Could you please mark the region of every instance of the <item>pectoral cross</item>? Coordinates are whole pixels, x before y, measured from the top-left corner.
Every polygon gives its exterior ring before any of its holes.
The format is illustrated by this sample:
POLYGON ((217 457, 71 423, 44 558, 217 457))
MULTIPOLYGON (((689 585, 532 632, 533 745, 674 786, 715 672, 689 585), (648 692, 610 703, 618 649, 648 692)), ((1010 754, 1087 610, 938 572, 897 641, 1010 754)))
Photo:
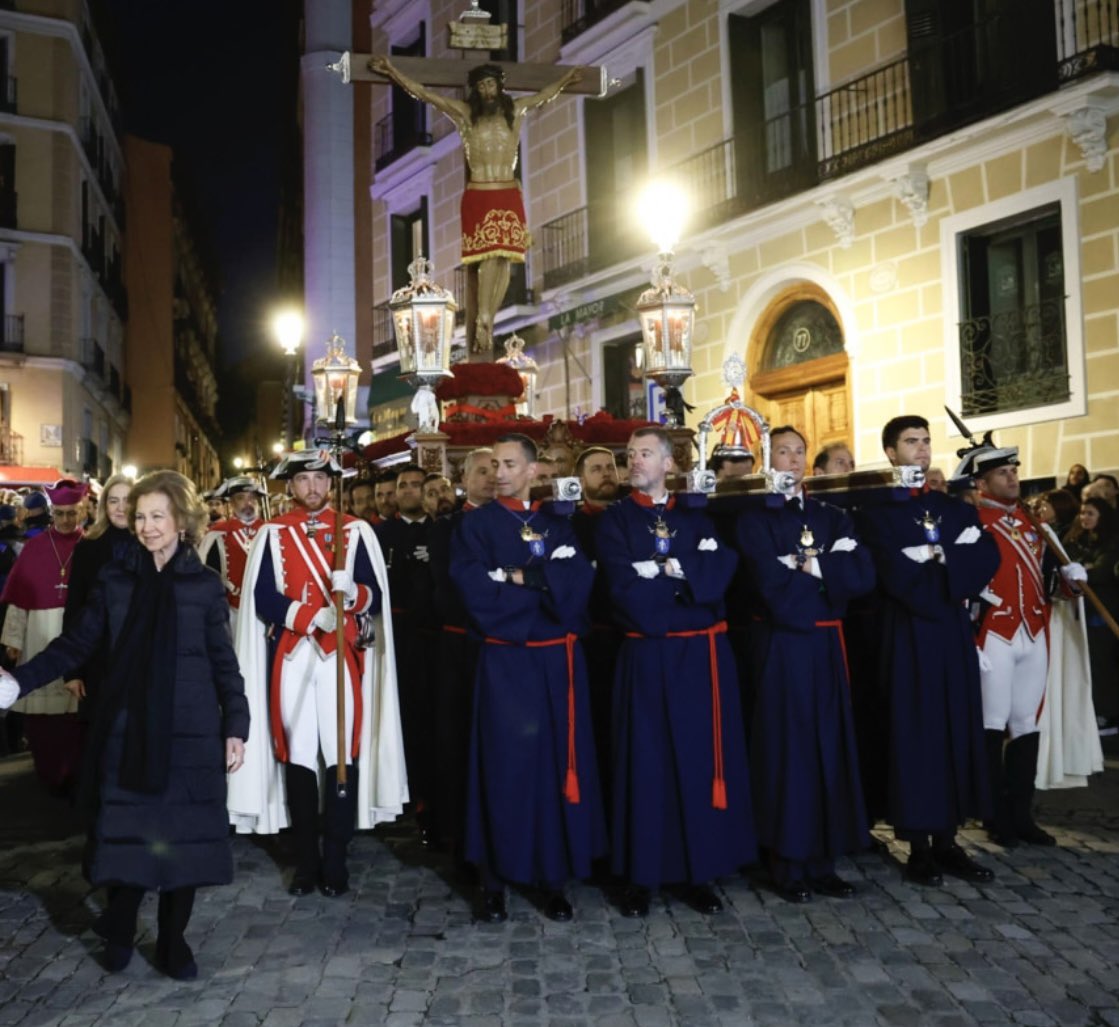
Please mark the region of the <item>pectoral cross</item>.
MULTIPOLYGON (((397 85, 422 102, 430 104, 452 119, 463 141, 470 184, 513 182, 518 138, 523 112, 554 99, 561 92, 605 97, 609 84, 605 67, 578 66, 578 76, 569 82, 566 77, 577 69, 570 66, 494 61, 489 58, 489 52, 503 48, 508 26, 488 24, 489 14, 478 9, 478 0, 472 0, 472 8, 448 26, 450 48, 479 53, 464 60, 393 56, 390 68, 383 57, 345 52, 337 63, 327 66, 347 83, 355 81, 397 85), (484 66, 501 68, 501 91, 533 94, 515 100, 516 114, 506 139, 499 138, 506 132, 503 121, 494 129, 495 117, 479 118, 475 129, 467 103, 430 90, 435 87, 465 88, 470 72, 484 66)), ((509 282, 511 257, 507 255, 475 255, 465 260, 467 275, 465 320, 468 352, 481 361, 493 361, 495 316, 502 305, 509 282)))

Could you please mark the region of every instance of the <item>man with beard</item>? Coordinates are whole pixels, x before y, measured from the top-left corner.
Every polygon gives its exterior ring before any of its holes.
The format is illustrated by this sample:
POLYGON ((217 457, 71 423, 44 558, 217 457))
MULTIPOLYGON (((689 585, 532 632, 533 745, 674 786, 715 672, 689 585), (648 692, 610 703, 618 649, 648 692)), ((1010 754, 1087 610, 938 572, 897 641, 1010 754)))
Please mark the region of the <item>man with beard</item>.
POLYGON ((454 511, 457 499, 454 488, 447 477, 438 473, 430 473, 423 479, 422 492, 423 511, 433 520, 448 515, 454 511))
POLYGON ((434 750, 430 719, 432 704, 432 678, 435 672, 433 655, 435 639, 431 610, 432 596, 429 562, 428 537, 432 522, 423 507, 423 486, 426 474, 417 464, 405 464, 396 469, 396 514, 375 529, 388 569, 392 607, 395 649, 409 785, 422 843, 427 844, 434 840, 427 810, 432 786, 434 750))
POLYGON ((324 896, 335 897, 348 891, 347 849, 356 826, 367 829, 401 814, 407 794, 400 729, 385 566, 373 531, 364 521, 343 516, 345 569, 333 570, 339 515, 330 509, 331 477, 342 472, 327 450, 308 450, 284 454, 271 477, 287 481, 296 508, 264 524, 252 544, 243 583, 236 647, 254 722, 270 725, 271 745, 256 735, 246 745, 244 772, 230 777, 228 803, 232 822, 239 831, 272 834, 291 823, 295 848, 295 868, 289 893, 306 896, 318 885, 324 896), (345 668, 343 752, 338 745, 337 661, 342 658, 345 668), (359 648, 358 616, 374 617, 375 648, 359 648), (335 596, 344 595, 344 643, 339 653, 335 596), (345 794, 338 787, 338 762, 346 764, 345 794), (320 762, 325 769, 320 844, 320 762))
POLYGON ((225 480, 216 492, 230 507, 233 516, 212 524, 199 545, 199 554, 203 562, 219 573, 225 587, 230 606, 231 628, 235 635, 243 581, 249 550, 253 540, 264 523, 261 513, 262 503, 267 494, 266 489, 255 479, 249 476, 239 476, 225 480))
POLYGON ((382 522, 376 510, 375 497, 375 483, 367 478, 355 478, 347 485, 348 512, 354 516, 364 520, 374 526, 382 522))
POLYGON ((716 877, 732 874, 755 857, 756 847, 751 810, 750 784, 734 662, 726 637, 724 594, 738 562, 733 551, 718 542, 713 524, 702 510, 685 508, 667 490, 666 480, 674 465, 671 440, 662 428, 642 428, 632 434, 627 448, 631 494, 602 513, 596 538, 600 572, 606 575, 617 618, 627 633, 618 660, 614 697, 612 844, 613 871, 629 883, 620 905, 623 916, 644 917, 649 911, 650 892, 664 884, 684 884, 686 900, 702 914, 715 914, 724 907, 710 885, 716 877))
POLYGON ((396 498, 396 487, 397 471, 389 469, 384 471, 376 478, 374 486, 374 507, 381 522, 388 521, 395 517, 397 511, 396 498))
POLYGON ((448 516, 439 517, 431 527, 428 541, 435 613, 440 627, 433 687, 435 748, 433 796, 429 816, 429 845, 449 844, 460 868, 465 865, 463 854, 466 788, 473 689, 480 643, 476 635, 468 632, 468 611, 450 577, 451 541, 462 517, 493 500, 495 488, 492 449, 480 448, 469 452, 463 462, 462 477, 466 496, 462 507, 448 516))
POLYGON ((204 492, 200 495, 207 507, 209 519, 211 526, 225 519, 228 515, 228 510, 225 498, 222 494, 220 488, 204 492))
POLYGON ((513 99, 504 92, 504 73, 498 65, 486 64, 470 69, 466 102, 437 93, 401 73, 385 56, 372 59, 370 69, 389 78, 412 96, 435 107, 451 119, 461 137, 468 176, 461 206, 462 234, 462 262, 468 269, 477 266, 477 302, 475 322, 466 324, 471 351, 486 352, 493 350, 493 324, 509 283, 511 260, 523 264, 529 239, 520 187, 514 178, 521 128, 528 112, 551 101, 580 77, 579 69, 571 69, 556 82, 533 95, 513 99))
POLYGON ((981 446, 965 454, 952 479, 977 484, 979 521, 999 545, 999 568, 982 592, 977 630, 980 659, 983 717, 994 815, 988 824, 990 839, 1010 848, 1020 842, 1045 846, 1055 845, 1057 840, 1034 821, 1032 807, 1039 748, 1039 715, 1044 704, 1049 660, 1048 642, 1051 596, 1062 576, 1068 582, 1088 580, 1084 566, 1074 562, 1061 568, 1021 505, 1017 447, 981 446))
MULTIPOLYGON (((590 629, 583 637, 588 672, 592 718, 604 803, 609 814, 612 791, 611 778, 612 693, 618 653, 624 635, 614 622, 610 593, 605 574, 600 571, 596 575, 589 606, 590 629)), ((572 525, 583 551, 596 567, 598 563, 595 540, 600 514, 620 495, 615 454, 605 447, 592 446, 582 451, 575 462, 575 473, 579 477, 584 499, 572 516, 572 525)))
MULTIPOLYGON (((966 604, 988 584, 1000 563, 997 543, 981 527, 974 508, 928 488, 914 489, 904 502, 866 502, 855 515, 859 536, 874 557, 879 587, 877 620, 881 697, 888 718, 887 815, 897 838, 910 842, 906 879, 919 885, 940 886, 945 872, 978 884, 993 880, 993 873, 970 858, 956 842, 956 831, 968 818, 988 816, 990 804, 985 757, 978 653, 966 604)), ((927 472, 932 454, 928 420, 913 414, 889 420, 882 432, 883 449, 892 466, 913 465, 927 472)))
POLYGON ((839 898, 853 896, 854 887, 836 875, 836 858, 864 850, 869 840, 855 739, 843 623, 847 601, 873 588, 873 562, 868 552, 857 540, 849 516, 839 509, 809 497, 802 486, 806 470, 806 442, 794 427, 787 425, 771 429, 771 467, 791 477, 787 492, 771 494, 739 515, 735 542, 745 564, 752 627, 750 648, 759 661, 750 738, 751 776, 759 844, 767 854, 774 887, 791 902, 808 902, 813 892, 839 898))
MULTIPOLYGON (((7 606, 0 642, 6 647, 6 656, 11 665, 25 664, 61 633, 74 551, 82 537, 81 527, 85 516, 87 486, 70 479, 64 479, 44 490, 49 500, 51 524, 45 531, 27 539, 7 579, 0 601, 7 606)), ((76 779, 82 746, 82 727, 77 715, 78 699, 60 679, 23 697, 11 709, 23 715, 23 730, 34 759, 37 774, 53 793, 69 794, 76 779)))
POLYGON ((555 921, 570 921, 574 912, 563 891, 567 881, 588 876, 592 860, 604 851, 605 839, 594 747, 590 729, 586 676, 578 635, 583 627, 594 571, 580 550, 569 522, 545 504, 531 504, 528 494, 537 471, 535 442, 521 434, 507 434, 495 441, 497 499, 461 517, 452 545, 450 572, 461 596, 467 598, 471 625, 483 639, 475 687, 469 769, 465 855, 480 871, 484 888, 478 918, 493 923, 506 919, 505 882, 544 888, 544 914, 555 921))

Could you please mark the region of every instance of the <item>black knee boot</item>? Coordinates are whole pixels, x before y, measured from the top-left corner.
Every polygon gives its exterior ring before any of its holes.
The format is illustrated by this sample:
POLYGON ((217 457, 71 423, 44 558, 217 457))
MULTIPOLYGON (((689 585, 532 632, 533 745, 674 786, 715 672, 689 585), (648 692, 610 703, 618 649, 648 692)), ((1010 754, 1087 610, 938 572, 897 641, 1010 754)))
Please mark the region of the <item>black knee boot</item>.
POLYGON ((192 912, 196 890, 192 887, 185 887, 160 893, 157 918, 158 930, 156 946, 156 961, 168 976, 178 980, 189 980, 197 977, 198 969, 191 950, 185 939, 185 931, 192 912))
POLYGON ((340 797, 337 792, 337 766, 327 767, 324 799, 323 852, 322 893, 331 898, 348 892, 348 873, 346 862, 348 845, 354 834, 357 806, 358 771, 355 765, 349 764, 346 768, 347 783, 345 797, 340 797))
POLYGON ((98 917, 92 929, 105 940, 104 963, 109 972, 118 972, 126 968, 132 958, 137 922, 138 911, 144 895, 144 889, 130 886, 113 886, 107 890, 108 902, 106 910, 98 917))
POLYGON ((1039 746, 1039 734, 1034 732, 1011 740, 1006 749, 1006 776, 1014 831, 1020 840, 1028 844, 1051 846, 1056 844, 1056 839, 1034 822, 1032 810, 1039 746))
POLYGON ((319 876, 319 788, 316 774, 311 769, 288 763, 285 767, 285 780, 295 859, 295 870, 288 893, 302 897, 314 891, 319 876))
POLYGON ((1016 846, 1018 842, 1011 811, 1004 767, 1004 749, 1005 731, 988 729, 984 732, 992 807, 992 816, 985 824, 989 838, 997 844, 1008 848, 1016 846))

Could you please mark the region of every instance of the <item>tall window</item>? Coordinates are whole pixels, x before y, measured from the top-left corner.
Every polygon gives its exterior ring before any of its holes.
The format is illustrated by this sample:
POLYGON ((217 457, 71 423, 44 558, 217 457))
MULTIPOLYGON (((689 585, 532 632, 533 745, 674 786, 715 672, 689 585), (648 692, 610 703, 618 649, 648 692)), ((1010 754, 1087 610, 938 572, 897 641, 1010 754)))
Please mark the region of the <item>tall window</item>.
POLYGON ((630 82, 606 99, 589 101, 584 105, 589 244, 592 265, 600 267, 622 260, 636 252, 642 243, 636 237, 629 211, 633 185, 645 175, 648 167, 643 69, 638 68, 630 82))
POLYGON ((728 35, 731 57, 731 89, 733 109, 736 163, 743 197, 751 203, 764 202, 814 184, 816 177, 815 125, 811 14, 808 0, 781 0, 754 17, 729 14, 728 35))
POLYGON ((977 228, 958 236, 961 279, 959 342, 963 407, 965 415, 1004 412, 1064 402, 1070 395, 1065 316, 1065 278, 1060 205, 1054 203, 999 222, 977 228))
POLYGON ((507 26, 507 45, 505 49, 490 52, 490 59, 497 61, 516 61, 518 57, 518 5, 517 0, 480 0, 479 7, 491 14, 491 25, 503 24, 507 26))
POLYGON ((428 244, 428 208, 427 197, 421 197, 420 204, 416 210, 406 214, 392 214, 390 220, 392 279, 392 289, 395 290, 403 287, 409 283, 408 265, 419 255, 431 256, 428 244))
POLYGON ((642 373, 636 362, 636 348, 642 344, 640 334, 607 342, 603 346, 603 406, 613 416, 620 419, 646 418, 646 387, 642 373))
MULTIPOLYGON (((379 170, 417 146, 430 145, 433 140, 427 128, 427 114, 425 105, 412 97, 394 83, 391 88, 391 113, 376 124, 375 153, 375 167, 379 170)), ((424 22, 419 22, 416 38, 407 44, 395 44, 390 48, 393 56, 426 57, 426 32, 424 22)))

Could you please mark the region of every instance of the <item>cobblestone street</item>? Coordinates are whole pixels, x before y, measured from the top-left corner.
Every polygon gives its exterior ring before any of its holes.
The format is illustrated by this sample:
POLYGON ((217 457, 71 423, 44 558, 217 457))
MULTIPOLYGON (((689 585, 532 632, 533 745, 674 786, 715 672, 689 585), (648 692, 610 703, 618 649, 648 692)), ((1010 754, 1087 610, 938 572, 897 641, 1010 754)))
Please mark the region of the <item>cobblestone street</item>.
POLYGON ((510 895, 508 924, 472 926, 469 890, 456 883, 441 860, 422 852, 405 825, 359 836, 351 851, 352 891, 343 898, 290 898, 284 888, 282 840, 235 839, 237 871, 233 886, 201 890, 188 936, 199 960, 200 978, 186 985, 169 980, 152 967, 155 903, 150 896, 143 907, 137 954, 126 972, 108 976, 95 959, 100 943, 89 927, 104 897, 88 890, 79 872, 81 844, 65 804, 42 793, 24 756, 0 760, 0 1025, 208 1025, 290 1027, 343 1024, 560 1025, 850 1024, 854 1025, 1119 1024, 1119 766, 1113 738, 1106 773, 1086 789, 1043 794, 1041 821, 1058 833, 1060 848, 999 850, 970 830, 964 843, 997 872, 994 885, 975 887, 949 878, 944 888, 920 889, 902 882, 898 848, 890 861, 871 853, 839 867, 860 888, 857 898, 790 905, 748 877, 720 882, 727 911, 709 919, 662 894, 646 921, 624 920, 599 889, 585 885, 571 891, 577 919, 567 926, 546 921, 526 894, 510 895))

